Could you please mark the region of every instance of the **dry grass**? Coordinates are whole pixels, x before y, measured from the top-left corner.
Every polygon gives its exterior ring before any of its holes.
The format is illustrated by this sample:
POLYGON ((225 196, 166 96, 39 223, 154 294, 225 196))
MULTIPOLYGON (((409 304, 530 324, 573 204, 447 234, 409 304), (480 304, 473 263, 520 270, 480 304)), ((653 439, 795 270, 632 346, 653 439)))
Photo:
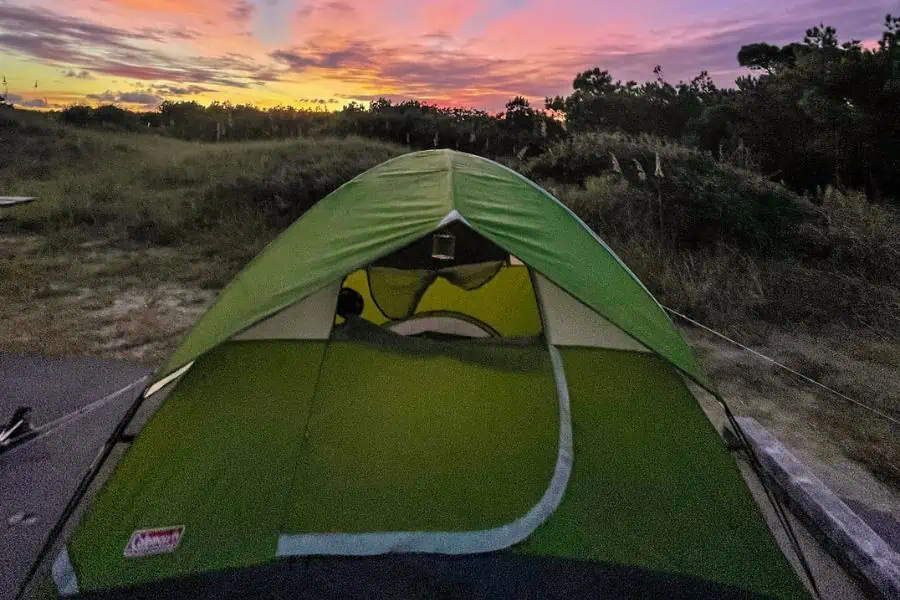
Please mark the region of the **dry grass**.
POLYGON ((827 264, 845 271, 854 271, 872 281, 895 283, 900 269, 900 214, 890 206, 870 203, 861 192, 843 192, 828 188, 816 198, 817 204, 814 208, 820 217, 805 224, 801 229, 802 239, 810 248, 812 254, 827 264))
MULTIPOLYGON (((897 442, 898 427, 843 399, 694 328, 686 328, 684 333, 694 344, 709 375, 737 413, 756 418, 813 468, 837 494, 858 499, 875 508, 889 511, 900 519, 900 446, 897 442)), ((888 344, 878 338, 839 326, 815 332, 789 331, 763 322, 755 323, 754 348, 852 398, 899 417, 900 378, 896 375, 900 356, 900 344, 888 344)))
POLYGON ((795 198, 805 219, 793 232, 791 246, 773 254, 758 254, 720 232, 715 240, 701 245, 685 242, 685 235, 672 230, 668 221, 660 228, 656 191, 609 171, 587 178, 582 185, 547 183, 547 187, 601 235, 663 303, 733 332, 745 329, 741 324, 760 319, 785 327, 817 328, 832 324, 843 324, 878 334, 893 342, 900 342, 900 215, 888 208, 867 203, 859 195, 830 191, 814 203, 807 199, 795 198))
POLYGON ((30 113, 0 111, 0 188, 6 193, 38 196, 39 201, 0 213, 0 346, 14 352, 39 352, 52 355, 88 353, 158 363, 171 351, 183 331, 203 312, 219 289, 282 228, 294 220, 314 202, 360 172, 406 150, 398 146, 355 138, 212 144, 189 143, 152 135, 81 130, 63 126, 30 113))
POLYGON ((190 143, 146 134, 108 133, 70 128, 30 116, 0 112, 0 187, 6 194, 38 196, 40 200, 9 213, 7 229, 37 232, 56 239, 50 242, 62 246, 79 236, 165 245, 178 243, 206 232, 226 242, 236 240, 239 245, 270 236, 302 214, 313 203, 355 175, 406 150, 398 146, 356 138, 330 138, 218 144, 190 143))

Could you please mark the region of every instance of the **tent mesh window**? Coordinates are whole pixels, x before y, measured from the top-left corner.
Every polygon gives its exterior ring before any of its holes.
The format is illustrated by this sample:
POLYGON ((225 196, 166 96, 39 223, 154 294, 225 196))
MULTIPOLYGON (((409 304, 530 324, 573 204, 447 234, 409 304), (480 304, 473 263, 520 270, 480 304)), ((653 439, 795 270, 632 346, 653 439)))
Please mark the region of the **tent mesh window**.
MULTIPOLYGON (((529 271, 523 264, 512 265, 508 253, 464 226, 454 223, 405 247, 367 267, 349 275, 342 285, 356 291, 362 296, 364 305, 361 316, 364 320, 403 335, 419 335, 449 339, 456 338, 536 338, 542 335, 541 318, 529 271), (443 249, 441 253, 435 253, 435 248, 443 249)), ((339 328, 344 325, 342 317, 336 317, 336 324, 339 328)))

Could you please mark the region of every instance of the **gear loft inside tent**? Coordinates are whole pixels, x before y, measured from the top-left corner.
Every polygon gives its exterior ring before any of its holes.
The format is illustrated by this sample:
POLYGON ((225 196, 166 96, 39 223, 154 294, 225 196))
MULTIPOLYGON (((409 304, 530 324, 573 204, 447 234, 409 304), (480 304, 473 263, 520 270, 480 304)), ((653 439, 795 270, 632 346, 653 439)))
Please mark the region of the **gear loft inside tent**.
POLYGON ((652 296, 607 246, 563 205, 525 178, 491 161, 451 151, 426 151, 388 161, 337 189, 282 234, 236 277, 181 344, 144 396, 142 427, 130 425, 136 405, 98 459, 103 463, 127 427, 138 435, 112 471, 87 494, 92 474, 74 499, 87 507, 54 555, 51 580, 58 594, 139 597, 271 595, 274 585, 306 597, 695 597, 804 598, 808 593, 770 531, 733 458, 687 388, 685 377, 709 387, 690 350, 652 296))

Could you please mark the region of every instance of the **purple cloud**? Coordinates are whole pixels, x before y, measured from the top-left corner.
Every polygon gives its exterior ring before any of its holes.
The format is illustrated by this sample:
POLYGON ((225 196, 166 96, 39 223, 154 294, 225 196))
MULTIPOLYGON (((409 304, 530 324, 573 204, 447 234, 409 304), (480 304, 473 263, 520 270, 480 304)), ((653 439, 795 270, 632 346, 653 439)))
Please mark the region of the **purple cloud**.
POLYGON ((64 16, 46 9, 25 7, 3 4, 0 8, 0 24, 5 29, 19 32, 23 35, 29 34, 34 35, 49 34, 57 36, 75 39, 85 42, 92 42, 103 45, 114 44, 123 44, 128 39, 153 39, 154 36, 139 32, 129 32, 119 29, 76 18, 64 16))
POLYGON ((540 78, 535 58, 526 56, 519 59, 488 58, 464 49, 438 50, 431 46, 412 42, 402 47, 382 45, 373 40, 338 40, 314 37, 301 47, 274 51, 269 56, 295 74, 315 69, 339 71, 342 81, 372 84, 377 83, 393 91, 393 96, 430 98, 445 98, 467 89, 489 90, 492 94, 511 97, 518 94, 541 98, 548 85, 540 78))
POLYGON ((382 49, 377 48, 368 41, 345 40, 338 48, 322 47, 314 41, 302 48, 295 48, 287 50, 276 50, 270 54, 271 58, 283 64, 293 72, 302 72, 309 68, 336 69, 352 68, 356 69, 367 68, 373 65, 375 54, 382 54, 382 49))
POLYGON ((333 104, 337 104, 341 102, 335 97, 330 98, 298 98, 298 101, 302 103, 309 103, 322 105, 333 104))
MULTIPOLYGON (((704 20, 642 32, 611 34, 591 39, 583 36, 555 47, 515 53, 505 46, 498 55, 477 49, 493 42, 489 39, 467 41, 433 25, 428 34, 411 28, 409 38, 389 41, 374 36, 341 37, 333 31, 310 35, 300 44, 278 48, 261 60, 233 53, 216 56, 170 56, 164 44, 176 40, 199 40, 197 31, 152 27, 133 29, 112 27, 39 8, 7 4, 0 0, 0 47, 59 67, 67 78, 82 79, 99 74, 145 82, 138 92, 158 97, 210 94, 220 87, 251 88, 313 72, 344 83, 364 85, 367 91, 386 90, 395 98, 416 98, 439 103, 468 103, 495 108, 516 94, 538 101, 545 96, 569 92, 575 73, 596 66, 610 70, 617 79, 651 80, 654 65, 661 64, 669 81, 688 80, 702 70, 708 70, 719 85, 729 86, 742 71, 735 58, 741 45, 761 41, 779 44, 801 40, 806 28, 820 22, 837 26, 841 38, 879 38, 887 0, 795 0, 773 12, 774 0, 758 0, 758 14, 704 20)), ((355 6, 348 0, 309 0, 299 12, 300 17, 329 12, 328 23, 351 17, 355 6)), ((223 0, 221 12, 237 24, 253 20, 265 7, 256 0, 223 0)), ((322 97, 301 100, 321 104, 322 97)), ((527 46, 527 40, 512 40, 527 46)))
POLYGON ((176 59, 160 51, 137 45, 137 42, 157 43, 165 40, 166 33, 150 29, 132 31, 105 26, 80 19, 62 16, 46 9, 22 7, 0 4, 0 47, 5 47, 27 56, 59 65, 70 65, 107 75, 153 81, 160 80, 186 84, 214 84, 231 87, 245 88, 276 80, 279 73, 246 57, 228 55, 215 57, 195 56, 176 59))
POLYGON ((426 40, 434 42, 447 42, 452 41, 454 35, 444 30, 438 30, 422 35, 421 37, 426 40))
POLYGON ((719 85, 732 86, 736 77, 743 73, 735 58, 742 45, 762 41, 781 44, 801 40, 807 28, 821 21, 836 26, 843 37, 875 38, 880 34, 885 8, 876 2, 865 5, 844 3, 840 0, 813 0, 787 7, 776 15, 761 8, 759 14, 739 19, 725 18, 696 22, 688 26, 653 30, 646 36, 627 34, 604 38, 602 44, 551 48, 534 55, 505 58, 486 55, 465 46, 444 50, 439 44, 454 40, 448 32, 437 30, 401 44, 387 44, 374 39, 356 38, 336 39, 332 36, 313 37, 300 46, 280 49, 270 54, 271 58, 295 74, 316 70, 333 71, 342 81, 382 87, 393 97, 417 97, 439 101, 469 100, 481 105, 499 106, 505 98, 520 94, 538 101, 541 97, 569 92, 575 73, 597 66, 611 71, 615 77, 625 80, 645 81, 653 78, 653 67, 661 65, 670 81, 689 80, 702 70, 708 70, 719 85), (655 46, 648 46, 647 39, 663 41, 655 46))
POLYGON ((312 2, 305 5, 296 11, 297 18, 306 18, 310 16, 314 13, 340 13, 349 14, 355 12, 355 7, 350 3, 339 0, 332 0, 321 2, 312 2))
POLYGON ((100 94, 87 94, 87 99, 105 103, 116 103, 137 104, 151 109, 159 106, 164 99, 156 94, 145 91, 115 91, 107 90, 100 94))
POLYGON ((44 99, 32 99, 18 103, 22 106, 30 108, 50 108, 51 105, 44 99))
POLYGON ((332 0, 320 4, 318 8, 323 11, 340 12, 347 13, 354 12, 355 8, 350 3, 338 0, 332 0))
POLYGON ((198 31, 192 29, 182 28, 172 28, 166 29, 150 27, 145 27, 137 30, 147 38, 157 42, 164 43, 168 40, 174 39, 183 40, 195 40, 201 37, 202 34, 198 31))
POLYGON ((10 93, 5 96, 5 101, 11 104, 22 107, 33 108, 50 108, 51 106, 45 99, 33 99, 27 100, 16 94, 10 93))
POLYGON ((243 23, 249 21, 254 15, 256 8, 249 0, 236 0, 231 8, 228 12, 229 17, 236 22, 243 23))
POLYGON ((736 55, 741 46, 757 42, 780 44, 801 41, 807 29, 821 22, 836 26, 840 39, 880 37, 884 15, 888 9, 878 5, 845 4, 837 0, 816 0, 786 7, 775 19, 768 13, 741 19, 724 19, 701 21, 682 28, 650 31, 651 35, 668 35, 672 41, 664 46, 653 50, 637 50, 623 54, 611 55, 601 52, 576 52, 567 56, 562 53, 556 56, 555 64, 560 68, 579 65, 576 70, 596 66, 608 69, 616 76, 624 80, 630 79, 643 80, 656 64, 662 65, 668 77, 674 80, 689 79, 702 70, 708 70, 719 85, 728 86, 733 84, 735 77, 744 73, 737 63, 736 55))
POLYGON ((90 80, 94 79, 90 72, 86 70, 77 71, 72 69, 61 72, 65 78, 79 79, 84 80, 90 80))
POLYGON ((173 85, 153 85, 148 88, 148 91, 161 96, 181 96, 196 95, 213 92, 214 90, 202 86, 196 85, 179 86, 173 85))

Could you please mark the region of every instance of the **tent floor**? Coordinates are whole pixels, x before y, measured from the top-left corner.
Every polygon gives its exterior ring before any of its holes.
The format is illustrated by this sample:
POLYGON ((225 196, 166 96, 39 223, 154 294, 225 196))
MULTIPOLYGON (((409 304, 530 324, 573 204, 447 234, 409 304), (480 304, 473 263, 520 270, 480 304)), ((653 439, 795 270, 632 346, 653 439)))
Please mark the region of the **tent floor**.
POLYGON ((284 559, 266 565, 187 577, 107 592, 81 595, 82 600, 155 600, 159 598, 193 600, 199 597, 244 600, 281 598, 319 600, 362 598, 373 600, 412 600, 545 599, 600 598, 607 600, 642 598, 689 599, 762 599, 768 597, 737 588, 696 578, 617 564, 519 555, 507 552, 455 557, 427 555, 394 555, 374 557, 319 557, 284 559))

